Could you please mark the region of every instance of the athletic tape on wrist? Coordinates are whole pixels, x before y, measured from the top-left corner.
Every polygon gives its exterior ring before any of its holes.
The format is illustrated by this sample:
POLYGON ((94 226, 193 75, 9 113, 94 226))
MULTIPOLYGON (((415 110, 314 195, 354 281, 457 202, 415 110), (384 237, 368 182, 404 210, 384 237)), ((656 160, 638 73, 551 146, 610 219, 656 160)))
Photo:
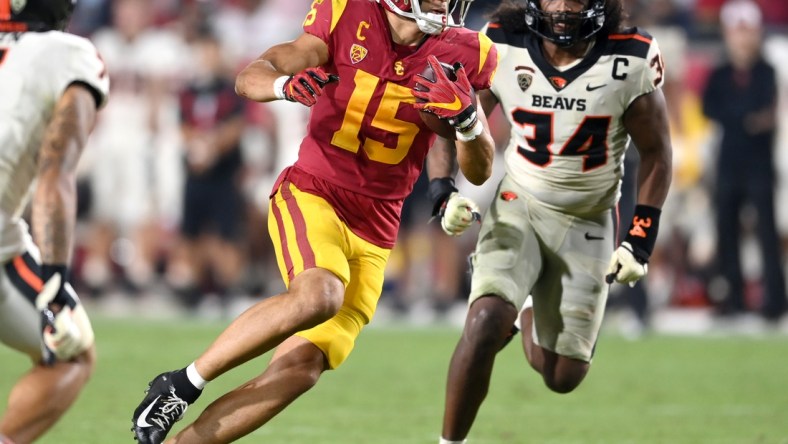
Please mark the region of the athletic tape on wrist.
POLYGON ((44 283, 48 281, 54 274, 59 273, 63 282, 68 281, 68 267, 64 264, 45 264, 47 263, 41 265, 41 278, 44 283))
POLYGON ((274 93, 277 99, 283 100, 287 100, 287 97, 284 91, 284 84, 293 76, 281 76, 274 80, 273 87, 274 93))
POLYGON ((41 278, 43 283, 48 282, 55 274, 59 274, 61 279, 60 290, 51 302, 61 306, 70 305, 73 309, 74 303, 73 299, 63 291, 63 288, 69 280, 69 271, 67 266, 63 264, 41 264, 41 278))
POLYGON ((454 126, 457 131, 463 132, 467 132, 477 121, 477 115, 475 107, 472 104, 456 116, 448 120, 454 126))
POLYGON ((475 139, 482 134, 483 130, 483 126, 480 121, 476 120, 474 124, 469 130, 462 132, 456 130, 456 135, 457 139, 463 142, 467 142, 471 141, 475 139))

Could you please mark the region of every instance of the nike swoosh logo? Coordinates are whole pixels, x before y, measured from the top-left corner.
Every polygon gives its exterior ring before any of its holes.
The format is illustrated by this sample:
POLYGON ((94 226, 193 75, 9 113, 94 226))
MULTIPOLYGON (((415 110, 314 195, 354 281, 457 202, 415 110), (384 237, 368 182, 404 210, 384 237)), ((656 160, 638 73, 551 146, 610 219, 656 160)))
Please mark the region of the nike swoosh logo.
POLYGON ((587 84, 586 86, 586 90, 590 92, 604 87, 607 85, 605 84, 598 85, 594 86, 591 86, 591 84, 587 84))
POLYGON ((455 111, 460 110, 461 106, 461 102, 459 98, 455 96, 454 102, 448 103, 431 103, 427 104, 428 107, 446 109, 446 110, 455 111))
POLYGON ((147 415, 149 414, 157 400, 161 397, 157 396, 141 413, 137 420, 137 426, 142 427, 149 427, 153 425, 147 422, 147 415))
POLYGON ((587 231, 585 234, 585 239, 588 240, 603 240, 604 238, 605 237, 601 237, 590 235, 587 231))

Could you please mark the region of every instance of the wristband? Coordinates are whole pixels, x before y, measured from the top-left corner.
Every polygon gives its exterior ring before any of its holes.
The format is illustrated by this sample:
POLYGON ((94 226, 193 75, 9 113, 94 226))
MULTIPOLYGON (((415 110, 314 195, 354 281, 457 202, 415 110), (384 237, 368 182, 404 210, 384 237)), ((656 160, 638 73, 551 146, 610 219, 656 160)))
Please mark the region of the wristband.
POLYGON ((456 131, 461 132, 466 132, 473 128, 477 122, 477 115, 475 107, 471 105, 457 115, 453 117, 448 119, 449 123, 454 127, 456 131))
POLYGON ((661 212, 659 208, 643 205, 638 205, 635 207, 633 219, 624 241, 629 243, 632 247, 635 258, 642 263, 647 263, 655 245, 661 212))
POLYGON ((283 100, 287 100, 287 97, 284 91, 284 85, 294 76, 281 76, 274 80, 273 86, 274 94, 277 99, 283 100))
POLYGON ((467 142, 471 141, 475 139, 483 133, 484 127, 480 121, 476 120, 472 127, 464 131, 456 131, 456 139, 462 142, 467 142))
POLYGON ((41 264, 41 279, 45 284, 55 273, 59 273, 63 282, 66 282, 68 279, 68 267, 64 264, 41 264))
POLYGON ((428 187, 427 198, 433 203, 432 216, 437 216, 441 208, 446 200, 453 192, 457 192, 458 190, 455 186, 454 179, 450 177, 443 177, 437 178, 431 180, 428 187))
POLYGON ((57 273, 60 274, 61 279, 59 292, 51 302, 61 306, 72 305, 70 298, 65 297, 65 293, 63 290, 64 285, 69 281, 69 271, 67 266, 63 264, 41 264, 41 278, 44 285, 57 273))

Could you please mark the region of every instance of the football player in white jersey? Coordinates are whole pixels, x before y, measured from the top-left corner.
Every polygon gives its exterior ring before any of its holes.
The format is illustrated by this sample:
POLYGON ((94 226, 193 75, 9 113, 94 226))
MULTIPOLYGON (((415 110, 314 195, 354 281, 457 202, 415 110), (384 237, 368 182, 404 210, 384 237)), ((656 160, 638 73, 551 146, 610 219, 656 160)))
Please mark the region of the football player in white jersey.
POLYGON ((97 111, 106 99, 109 85, 104 66, 94 46, 86 39, 63 32, 76 0, 0 0, 0 157, 0 312, 0 341, 32 359, 32 369, 16 382, 8 398, 8 404, 0 420, 0 442, 21 444, 34 441, 47 431, 73 403, 92 373, 95 357, 92 328, 79 299, 67 281, 76 208, 75 169, 83 147, 95 120, 97 111), (31 197, 31 236, 21 215, 31 197))
MULTIPOLYGON (((472 262, 473 268, 469 310, 464 330, 450 363, 441 443, 464 443, 488 388, 495 357, 511 336, 518 314, 526 358, 552 392, 569 393, 581 383, 589 368, 602 319, 610 282, 633 283, 646 274, 648 260, 655 242, 661 209, 670 185, 672 154, 665 101, 661 89, 664 72, 659 49, 654 39, 640 29, 623 29, 621 0, 529 0, 522 4, 505 1, 493 14, 485 32, 496 45, 501 59, 491 89, 479 93, 485 113, 499 105, 512 127, 505 155, 506 173, 483 220, 472 262), (640 154, 637 207, 624 242, 616 246, 616 205, 619 198, 625 150, 631 139, 640 154)), ((431 178, 441 174, 430 167, 431 178)))

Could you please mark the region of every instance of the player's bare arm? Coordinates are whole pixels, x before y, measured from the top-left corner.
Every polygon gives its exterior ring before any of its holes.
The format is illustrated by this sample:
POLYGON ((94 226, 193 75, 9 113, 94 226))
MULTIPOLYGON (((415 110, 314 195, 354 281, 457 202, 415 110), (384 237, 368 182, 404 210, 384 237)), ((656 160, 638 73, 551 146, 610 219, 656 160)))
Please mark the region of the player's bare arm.
POLYGON ((666 198, 672 177, 672 151, 666 105, 663 93, 660 88, 650 93, 639 97, 630 105, 624 116, 624 124, 634 143, 640 155, 640 162, 638 180, 638 204, 661 208, 666 198))
POLYGON ((456 155, 456 149, 455 144, 451 141, 439 136, 434 143, 427 155, 426 167, 429 180, 446 177, 454 177, 457 171, 457 166, 455 161, 456 155))
POLYGON ((479 100, 480 108, 484 111, 484 115, 488 117, 492 113, 499 102, 498 98, 495 95, 490 89, 479 91, 477 95, 479 100))
MULTIPOLYGON (((479 118, 485 130, 482 135, 469 142, 453 141, 438 136, 428 154, 427 169, 429 180, 444 177, 452 177, 456 174, 458 161, 463 173, 470 182, 480 186, 492 174, 492 163, 494 152, 494 142, 489 135, 489 126, 486 118, 483 113, 479 113, 479 118)), ((480 100, 477 104, 479 110, 484 105, 480 100)))
POLYGON ((453 179, 457 170, 455 142, 438 136, 427 156, 427 173, 430 180, 427 195, 433 205, 432 215, 440 220, 441 226, 445 233, 451 236, 460 235, 476 221, 480 220, 481 216, 478 205, 468 198, 461 195, 456 187, 453 179))
POLYGON ((648 261, 654 247, 659 225, 661 209, 667 195, 672 175, 672 150, 670 142, 666 103, 661 88, 639 97, 632 103, 623 116, 624 125, 641 157, 638 175, 638 196, 632 222, 624 240, 612 256, 605 279, 609 283, 616 281, 632 285, 646 274, 648 261))
POLYGON ((41 252, 42 264, 69 264, 76 211, 76 167, 83 148, 96 119, 97 105, 93 94, 85 87, 79 84, 74 84, 67 89, 55 108, 53 117, 45 133, 38 159, 38 184, 32 203, 32 230, 34 238, 41 252))
POLYGON ((280 99, 275 93, 274 84, 278 78, 295 74, 307 68, 320 66, 326 63, 329 58, 328 47, 324 41, 308 33, 304 33, 294 41, 278 44, 265 51, 260 57, 245 67, 236 78, 236 92, 241 96, 257 102, 267 102, 280 99))
MULTIPOLYGON (((457 171, 457 163, 455 159, 459 158, 458 151, 463 150, 471 152, 471 156, 465 156, 465 161, 474 162, 473 157, 481 153, 483 158, 478 160, 480 165, 489 165, 488 171, 482 173, 489 177, 491 170, 493 152, 480 142, 478 147, 472 144, 481 137, 467 142, 456 142, 439 136, 427 154, 427 173, 430 180, 428 196, 433 203, 433 216, 438 217, 444 232, 452 236, 460 235, 475 221, 480 220, 481 215, 477 204, 471 200, 459 194, 453 179, 457 171), (476 154, 472 150, 477 150, 476 154)), ((485 130, 484 134, 489 133, 484 120, 485 130)))
MULTIPOLYGON (((455 153, 463 173, 470 182, 476 185, 481 185, 492 173, 492 164, 495 147, 486 116, 494 110, 498 103, 497 97, 488 89, 477 92, 477 101, 478 117, 484 128, 483 134, 470 142, 464 142, 458 141, 456 148, 452 142, 441 138, 431 150, 430 155, 435 151, 439 144, 446 144, 451 151, 447 154, 453 156, 449 159, 453 161, 455 153), (471 179, 470 174, 477 178, 485 177, 481 181, 477 182, 471 179)), ((452 165, 452 170, 445 170, 447 175, 456 173, 456 168, 452 165)), ((440 176, 434 175, 428 171, 431 178, 440 176)), ((440 163, 436 162, 436 172, 440 163)))
POLYGON ((456 150, 459 167, 465 177, 474 185, 481 185, 491 176, 494 151, 494 142, 490 134, 489 126, 485 114, 482 110, 481 102, 477 99, 477 117, 484 128, 480 135, 469 141, 464 141, 458 140, 456 150))

